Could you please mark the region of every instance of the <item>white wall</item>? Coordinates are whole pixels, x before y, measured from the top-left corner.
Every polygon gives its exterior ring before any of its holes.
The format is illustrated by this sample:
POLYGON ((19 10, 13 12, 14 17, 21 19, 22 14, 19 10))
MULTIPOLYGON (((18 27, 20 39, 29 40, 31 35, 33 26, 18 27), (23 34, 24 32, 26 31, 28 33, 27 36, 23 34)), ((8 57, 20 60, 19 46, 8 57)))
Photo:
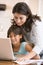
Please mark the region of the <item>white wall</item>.
MULTIPOLYGON (((12 9, 15 3, 16 4, 18 2, 22 1, 27 3, 30 7, 32 11, 32 13, 37 14, 38 13, 38 9, 39 3, 38 5, 39 1, 40 0, 0 0, 0 4, 6 4, 7 6, 6 10, 4 11, 0 11, 0 37, 6 37, 7 35, 7 31, 9 27, 11 24, 12 13, 12 9)), ((43 0, 42 0, 42 1, 43 1, 43 0)))
POLYGON ((39 4, 38 13, 43 19, 43 0, 39 0, 39 4))
POLYGON ((6 4, 7 6, 6 10, 4 11, 0 11, 0 37, 6 37, 7 35, 7 31, 10 25, 11 17, 11 9, 10 5, 12 4, 9 3, 13 3, 11 1, 13 0, 0 0, 0 4, 6 4))

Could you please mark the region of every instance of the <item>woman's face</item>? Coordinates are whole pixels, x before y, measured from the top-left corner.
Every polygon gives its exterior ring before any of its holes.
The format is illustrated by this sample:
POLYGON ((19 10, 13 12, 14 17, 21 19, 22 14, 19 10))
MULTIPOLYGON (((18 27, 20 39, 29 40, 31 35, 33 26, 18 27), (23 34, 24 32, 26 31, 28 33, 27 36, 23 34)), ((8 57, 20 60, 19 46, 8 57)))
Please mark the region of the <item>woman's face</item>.
POLYGON ((15 23, 19 26, 22 26, 26 21, 27 18, 29 18, 25 15, 17 13, 15 13, 13 14, 15 23))
POLYGON ((17 35, 12 32, 11 32, 9 36, 9 38, 10 38, 13 45, 19 45, 20 41, 20 39, 23 37, 21 35, 17 35))

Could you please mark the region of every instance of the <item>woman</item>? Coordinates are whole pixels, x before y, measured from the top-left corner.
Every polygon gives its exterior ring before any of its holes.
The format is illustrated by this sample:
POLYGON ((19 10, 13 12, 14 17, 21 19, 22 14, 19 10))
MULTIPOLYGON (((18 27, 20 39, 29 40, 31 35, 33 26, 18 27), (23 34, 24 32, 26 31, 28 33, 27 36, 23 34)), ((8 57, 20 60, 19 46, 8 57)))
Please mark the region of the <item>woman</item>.
MULTIPOLYGON (((14 16, 12 20, 14 21, 11 23, 20 27, 25 40, 28 42, 33 43, 35 45, 31 52, 27 55, 25 57, 21 58, 21 60, 26 59, 31 59, 38 54, 40 54, 40 53, 42 50, 42 45, 40 44, 42 44, 40 40, 42 38, 38 35, 41 35, 39 34, 39 30, 38 26, 40 26, 41 22, 37 22, 42 20, 40 18, 40 17, 36 15, 33 15, 29 7, 26 3, 22 2, 17 3, 15 6, 14 6, 12 11, 13 15, 14 16)), ((41 30, 40 29, 40 31, 41 31, 41 30)))

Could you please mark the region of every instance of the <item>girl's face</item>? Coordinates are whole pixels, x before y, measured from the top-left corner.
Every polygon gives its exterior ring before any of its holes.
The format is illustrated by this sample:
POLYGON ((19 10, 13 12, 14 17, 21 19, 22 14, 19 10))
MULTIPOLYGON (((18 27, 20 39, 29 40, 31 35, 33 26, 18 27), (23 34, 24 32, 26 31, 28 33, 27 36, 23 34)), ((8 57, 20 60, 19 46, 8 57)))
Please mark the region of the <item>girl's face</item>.
POLYGON ((26 21, 27 18, 29 18, 25 15, 17 13, 12 14, 14 15, 14 19, 15 23, 19 26, 22 26, 26 21))
POLYGON ((9 36, 13 45, 19 45, 20 44, 20 40, 22 37, 22 35, 17 35, 12 32, 11 32, 9 36))

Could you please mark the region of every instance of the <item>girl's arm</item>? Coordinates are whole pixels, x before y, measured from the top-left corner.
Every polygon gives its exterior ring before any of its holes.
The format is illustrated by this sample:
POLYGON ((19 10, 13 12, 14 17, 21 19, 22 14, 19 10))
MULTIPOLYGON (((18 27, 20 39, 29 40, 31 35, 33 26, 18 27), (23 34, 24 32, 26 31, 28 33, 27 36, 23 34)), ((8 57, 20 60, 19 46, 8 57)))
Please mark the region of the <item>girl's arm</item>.
POLYGON ((28 50, 29 54, 23 57, 25 58, 23 59, 40 59, 40 56, 33 51, 32 50, 34 47, 34 45, 30 43, 31 44, 26 44, 25 48, 27 52, 28 50), (25 57, 27 56, 27 58, 25 57))
POLYGON ((25 46, 25 50, 29 52, 33 51, 32 50, 32 44, 31 43, 27 43, 25 46))

